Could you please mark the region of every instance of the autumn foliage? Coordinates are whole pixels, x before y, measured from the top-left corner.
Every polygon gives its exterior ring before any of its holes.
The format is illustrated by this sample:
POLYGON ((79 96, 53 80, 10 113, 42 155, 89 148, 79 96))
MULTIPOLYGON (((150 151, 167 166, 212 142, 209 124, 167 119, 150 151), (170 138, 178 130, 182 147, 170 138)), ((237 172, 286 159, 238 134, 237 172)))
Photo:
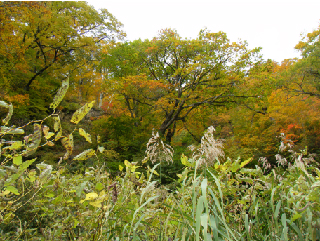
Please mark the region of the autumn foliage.
POLYGON ((0 132, 0 240, 11 240, 161 240, 320 240, 319 221, 320 69, 320 28, 304 36, 295 48, 301 52, 301 59, 285 59, 281 63, 264 59, 259 48, 250 49, 246 41, 231 42, 223 31, 215 33, 204 28, 195 39, 183 39, 174 29, 162 29, 153 39, 126 41, 121 23, 105 9, 96 10, 85 2, 5 2, 0 3, 0 117, 2 121, 0 132))

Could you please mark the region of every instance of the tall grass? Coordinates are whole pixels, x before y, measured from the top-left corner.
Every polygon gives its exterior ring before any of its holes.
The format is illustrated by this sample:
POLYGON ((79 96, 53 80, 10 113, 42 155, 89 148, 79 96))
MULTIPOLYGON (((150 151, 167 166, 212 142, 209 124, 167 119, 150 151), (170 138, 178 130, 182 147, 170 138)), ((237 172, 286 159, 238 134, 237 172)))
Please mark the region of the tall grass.
MULTIPOLYGON (((222 159, 221 143, 217 141, 209 142, 214 139, 211 131, 210 138, 205 138, 205 149, 202 144, 189 159, 183 155, 181 160, 185 167, 176 183, 175 189, 169 191, 167 187, 162 185, 157 175, 160 169, 162 159, 173 151, 167 146, 158 145, 171 151, 163 153, 150 144, 155 158, 154 165, 151 169, 146 162, 136 163, 124 162, 125 168, 117 177, 111 178, 105 166, 88 168, 84 173, 72 174, 68 173, 66 166, 60 165, 53 167, 43 164, 38 167, 38 171, 23 169, 18 178, 13 168, 1 168, 1 173, 5 173, 8 183, 13 177, 17 177, 12 185, 20 193, 28 193, 25 198, 7 190, 1 190, 1 212, 0 236, 2 240, 152 240, 163 241, 174 240, 178 241, 243 240, 289 240, 310 240, 315 241, 320 239, 320 171, 317 164, 305 152, 297 153, 291 152, 290 160, 286 162, 281 159, 282 164, 266 172, 263 167, 245 168, 251 159, 243 160, 222 159), (215 148, 216 158, 212 159, 212 148, 215 148)), ((162 143, 158 140, 150 143, 162 143)))

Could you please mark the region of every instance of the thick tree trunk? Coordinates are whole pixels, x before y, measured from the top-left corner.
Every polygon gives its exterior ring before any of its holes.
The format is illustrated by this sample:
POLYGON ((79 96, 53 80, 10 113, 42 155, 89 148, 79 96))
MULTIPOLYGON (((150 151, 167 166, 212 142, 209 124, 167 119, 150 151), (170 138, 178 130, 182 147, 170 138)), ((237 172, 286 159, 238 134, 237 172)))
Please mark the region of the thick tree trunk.
POLYGON ((163 122, 159 130, 160 136, 165 137, 167 143, 170 144, 175 133, 176 123, 174 120, 172 125, 167 125, 168 123, 168 121, 164 121, 166 122, 163 122))

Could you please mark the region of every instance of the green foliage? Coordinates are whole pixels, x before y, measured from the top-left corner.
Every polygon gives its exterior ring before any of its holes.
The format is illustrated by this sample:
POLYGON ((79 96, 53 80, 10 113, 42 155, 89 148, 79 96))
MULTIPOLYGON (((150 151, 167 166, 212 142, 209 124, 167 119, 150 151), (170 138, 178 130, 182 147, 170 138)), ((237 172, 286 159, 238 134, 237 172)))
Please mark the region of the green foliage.
MULTIPOLYGON (((286 168, 278 167, 268 174, 267 170, 258 166, 251 169, 247 167, 253 159, 216 161, 211 160, 212 155, 221 156, 219 142, 213 139, 212 128, 206 132, 201 144, 189 158, 183 154, 181 158, 181 174, 177 173, 178 179, 174 188, 170 191, 159 178, 165 158, 171 151, 170 147, 164 144, 163 148, 155 143, 163 143, 156 134, 149 140, 147 158, 140 163, 125 161, 119 167, 119 175, 111 177, 107 166, 88 167, 83 173, 68 173, 68 164, 61 159, 61 163, 54 166, 43 163, 34 165, 36 159, 25 158, 30 151, 38 150, 45 139, 47 145, 52 145, 55 141, 63 140, 69 157, 72 152, 72 133, 62 136, 60 122, 58 116, 54 114, 50 118, 54 118, 53 133, 42 122, 34 123, 34 134, 27 136, 30 141, 29 146, 20 142, 2 143, 2 154, 4 158, 0 169, 1 181, 0 205, 1 211, 1 240, 21 239, 72 240, 76 239, 95 240, 166 240, 170 238, 174 240, 318 240, 320 236, 318 229, 320 224, 319 207, 320 169, 304 151, 300 153, 291 152, 292 164, 286 168), (152 169, 147 159, 156 160, 152 169)), ((98 146, 97 151, 89 148, 72 159, 77 162, 105 152, 103 148, 98 146)), ((84 140, 92 141, 88 133, 83 129, 75 127, 84 140)), ((85 112, 85 108, 80 108, 78 113, 82 116, 85 112)), ((9 128, 5 135, 9 135, 9 128)))

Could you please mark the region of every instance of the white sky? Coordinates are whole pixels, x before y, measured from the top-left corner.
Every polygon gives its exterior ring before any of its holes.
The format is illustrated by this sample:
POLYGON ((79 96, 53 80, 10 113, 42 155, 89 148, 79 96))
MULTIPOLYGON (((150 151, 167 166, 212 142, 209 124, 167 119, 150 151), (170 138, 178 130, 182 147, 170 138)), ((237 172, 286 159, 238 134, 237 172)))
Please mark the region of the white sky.
POLYGON ((156 36, 161 29, 170 28, 177 30, 178 34, 184 38, 196 38, 200 30, 206 28, 212 32, 224 31, 228 37, 231 41, 243 40, 247 40, 250 48, 259 47, 263 47, 262 52, 264 59, 272 59, 279 62, 285 59, 301 56, 293 47, 301 40, 301 34, 311 32, 319 27, 320 21, 320 0, 251 0, 135 0, 92 0, 86 2, 98 9, 105 8, 121 22, 124 24, 123 29, 127 34, 127 40, 143 39, 151 39, 156 36))

